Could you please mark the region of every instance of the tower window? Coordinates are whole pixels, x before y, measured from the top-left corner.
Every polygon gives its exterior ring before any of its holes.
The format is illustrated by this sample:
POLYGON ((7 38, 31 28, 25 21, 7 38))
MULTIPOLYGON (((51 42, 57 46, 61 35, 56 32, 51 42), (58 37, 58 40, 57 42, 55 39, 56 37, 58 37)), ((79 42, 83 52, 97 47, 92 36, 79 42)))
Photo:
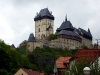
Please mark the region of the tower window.
POLYGON ((39 27, 38 32, 40 32, 40 28, 39 27))
POLYGON ((30 45, 27 46, 30 47, 30 45))

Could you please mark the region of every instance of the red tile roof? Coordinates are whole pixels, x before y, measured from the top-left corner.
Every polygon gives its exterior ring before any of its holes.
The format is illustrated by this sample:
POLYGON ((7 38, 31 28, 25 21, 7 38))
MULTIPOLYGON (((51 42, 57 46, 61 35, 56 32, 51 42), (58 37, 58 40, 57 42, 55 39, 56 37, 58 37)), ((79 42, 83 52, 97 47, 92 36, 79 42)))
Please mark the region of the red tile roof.
POLYGON ((40 73, 40 75, 44 75, 44 73, 40 73))
POLYGON ((20 68, 23 70, 29 75, 40 75, 40 73, 36 71, 34 71, 31 69, 20 68))
POLYGON ((100 50, 98 49, 82 49, 80 50, 70 59, 75 58, 77 62, 78 61, 81 61, 83 59, 81 58, 86 58, 86 59, 90 61, 88 62, 93 62, 94 60, 100 56, 100 50))
POLYGON ((69 59, 72 57, 64 57, 63 56, 59 57, 56 61, 56 67, 59 68, 65 68, 67 67, 63 64, 65 63, 69 63, 69 59))

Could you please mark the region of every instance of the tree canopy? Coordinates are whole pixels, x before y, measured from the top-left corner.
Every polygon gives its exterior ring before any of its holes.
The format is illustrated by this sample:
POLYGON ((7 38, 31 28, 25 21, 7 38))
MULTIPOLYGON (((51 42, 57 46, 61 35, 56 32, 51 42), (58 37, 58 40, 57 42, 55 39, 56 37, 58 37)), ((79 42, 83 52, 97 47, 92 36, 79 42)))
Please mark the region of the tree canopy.
POLYGON ((37 70, 37 67, 33 64, 30 63, 26 55, 19 54, 16 50, 11 48, 10 45, 5 44, 4 41, 0 40, 0 65, 1 63, 0 68, 0 75, 14 75, 14 74, 18 69, 23 67, 24 68, 30 68, 36 70, 37 70))
POLYGON ((56 59, 61 56, 72 56, 74 52, 66 50, 59 49, 49 48, 45 48, 47 49, 36 47, 33 51, 33 52, 28 55, 29 60, 32 64, 36 64, 37 68, 38 66, 39 71, 45 72, 47 74, 53 73, 53 70, 56 59))

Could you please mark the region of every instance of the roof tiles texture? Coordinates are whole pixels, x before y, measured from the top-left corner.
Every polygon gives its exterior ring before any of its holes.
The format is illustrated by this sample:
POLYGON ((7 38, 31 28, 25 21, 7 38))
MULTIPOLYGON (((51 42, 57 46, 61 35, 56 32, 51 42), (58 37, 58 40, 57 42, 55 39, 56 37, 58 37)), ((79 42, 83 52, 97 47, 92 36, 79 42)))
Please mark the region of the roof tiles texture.
POLYGON ((36 21, 38 19, 40 19, 44 17, 52 18, 54 21, 54 16, 52 15, 48 9, 49 8, 43 8, 45 9, 41 9, 39 13, 34 19, 36 21))
POLYGON ((72 31, 62 30, 57 34, 60 35, 67 35, 74 36, 80 38, 80 36, 74 32, 72 31))
POLYGON ((64 57, 63 56, 59 57, 56 61, 56 67, 59 68, 65 68, 67 67, 63 64, 65 63, 69 63, 69 59, 72 57, 64 57))
POLYGON ((83 32, 81 33, 84 34, 92 38, 92 36, 90 30, 88 28, 88 31, 85 30, 81 28, 77 28, 81 31, 79 32, 83 32))
POLYGON ((75 57, 76 61, 81 61, 82 59, 83 58, 87 58, 85 59, 89 60, 90 63, 94 61, 96 58, 100 57, 100 50, 96 49, 83 49, 81 50, 80 50, 71 58, 75 57))
POLYGON ((73 29, 73 27, 71 23, 69 22, 71 21, 66 21, 66 20, 61 24, 60 29, 67 29, 68 28, 73 29))
POLYGON ((85 30, 81 28, 76 29, 78 28, 73 27, 70 21, 65 20, 61 25, 59 28, 58 27, 56 31, 59 32, 59 36, 60 34, 69 35, 70 33, 71 36, 76 35, 76 32, 80 35, 90 40, 92 40, 92 35, 89 29, 88 30, 88 31, 85 30), (67 32, 70 31, 72 33, 67 32), (63 30, 65 31, 62 31, 63 30))
POLYGON ((36 41, 34 36, 33 33, 31 33, 28 39, 28 42, 35 42, 36 41))
POLYGON ((40 73, 36 71, 34 71, 31 69, 20 68, 23 70, 29 75, 40 75, 40 73))

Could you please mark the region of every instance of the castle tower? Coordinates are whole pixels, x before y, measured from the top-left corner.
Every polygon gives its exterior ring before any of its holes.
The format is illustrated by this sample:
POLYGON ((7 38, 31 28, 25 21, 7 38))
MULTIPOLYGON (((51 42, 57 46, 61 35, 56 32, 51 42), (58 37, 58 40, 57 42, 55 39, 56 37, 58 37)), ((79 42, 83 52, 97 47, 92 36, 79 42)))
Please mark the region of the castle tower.
POLYGON ((27 46, 27 51, 26 49, 27 53, 28 53, 32 52, 34 48, 35 37, 34 37, 33 33, 31 33, 28 39, 27 46))
POLYGON ((51 34, 53 34, 54 22, 54 15, 53 17, 52 12, 49 11, 48 8, 43 8, 45 9, 40 9, 42 10, 38 13, 36 15, 34 19, 35 23, 35 35, 36 39, 42 39, 49 36, 51 34))

